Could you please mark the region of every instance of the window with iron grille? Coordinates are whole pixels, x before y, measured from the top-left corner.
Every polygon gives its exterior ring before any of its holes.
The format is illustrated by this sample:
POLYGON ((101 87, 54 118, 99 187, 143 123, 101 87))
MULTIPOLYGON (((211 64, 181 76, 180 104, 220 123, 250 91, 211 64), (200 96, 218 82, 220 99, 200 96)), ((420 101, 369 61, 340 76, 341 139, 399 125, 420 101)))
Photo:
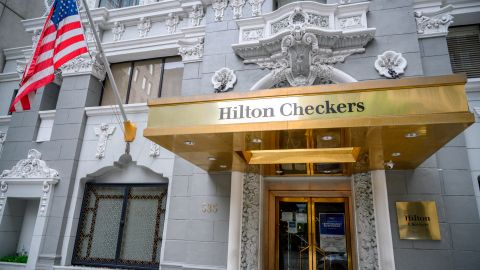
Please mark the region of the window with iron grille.
POLYGON ((85 189, 82 207, 72 260, 72 265, 98 266, 133 269, 158 269, 165 216, 165 211, 167 195, 167 185, 134 185, 100 184, 87 184, 85 189))
POLYGON ((479 25, 472 25, 470 26, 450 27, 448 36, 447 37, 447 41, 450 58, 452 69, 454 73, 462 72, 466 72, 468 78, 476 78, 480 77, 480 36, 479 25))

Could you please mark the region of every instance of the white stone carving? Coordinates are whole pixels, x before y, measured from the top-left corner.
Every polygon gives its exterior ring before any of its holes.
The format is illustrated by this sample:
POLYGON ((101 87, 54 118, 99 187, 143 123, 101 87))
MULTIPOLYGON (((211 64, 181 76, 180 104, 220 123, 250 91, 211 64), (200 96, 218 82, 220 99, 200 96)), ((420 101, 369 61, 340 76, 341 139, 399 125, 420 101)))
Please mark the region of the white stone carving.
POLYGON ((230 4, 233 10, 233 17, 236 19, 238 19, 242 17, 243 13, 243 7, 245 6, 246 2, 246 0, 230 0, 230 4))
POLYGON ((248 41, 257 40, 263 38, 264 34, 264 29, 262 28, 257 28, 253 29, 249 29, 242 32, 242 41, 248 41))
POLYGON ((368 9, 368 3, 361 3, 355 6, 347 5, 341 8, 334 5, 326 5, 308 1, 289 4, 293 9, 283 8, 257 18, 249 18, 237 21, 240 29, 240 43, 231 46, 237 55, 243 59, 245 64, 256 64, 271 71, 269 78, 272 78, 274 87, 287 86, 302 86, 314 84, 325 84, 334 82, 331 65, 344 61, 349 55, 357 53, 364 53, 366 44, 375 36, 375 28, 366 28, 366 13, 368 9), (337 24, 332 23, 340 18, 346 18, 356 16, 361 19, 361 27, 344 30, 337 24), (323 14, 314 13, 317 10, 325 10, 323 14))
POLYGON ((192 62, 201 61, 203 56, 204 44, 204 39, 205 38, 201 37, 200 38, 192 39, 178 40, 179 48, 179 53, 182 57, 183 62, 187 63, 188 62, 192 62))
POLYGON ((216 93, 225 92, 230 91, 228 90, 233 89, 233 87, 236 82, 236 76, 234 73, 234 71, 228 68, 224 67, 216 71, 214 75, 212 77, 211 81, 214 87, 216 93))
POLYGON ((121 40, 123 35, 125 31, 125 25, 117 21, 113 23, 115 24, 114 25, 112 29, 113 37, 113 41, 117 41, 121 40))
POLYGON ((137 26, 139 37, 141 37, 142 38, 147 36, 149 31, 151 30, 151 26, 152 27, 150 18, 141 17, 137 26))
POLYGON ((258 166, 249 165, 245 174, 244 173, 243 190, 242 221, 241 234, 241 247, 240 270, 257 270, 258 268, 259 234, 260 228, 259 224, 260 206, 260 178, 258 166))
POLYGON ((37 29, 33 31, 32 38, 32 48, 34 48, 35 49, 40 37, 41 31, 41 29, 37 29))
MULTIPOLYGON (((87 42, 94 42, 95 40, 94 35, 92 29, 92 28, 88 22, 86 22, 84 23, 85 37, 87 42)), ((97 29, 96 26, 95 28, 97 29)))
POLYGON ((8 192, 8 185, 6 181, 1 181, 0 186, 0 217, 4 216, 3 215, 4 206, 5 206, 7 198, 6 195, 7 190, 8 192))
POLYGON ((100 80, 104 80, 106 73, 105 66, 99 62, 96 56, 95 52, 91 51, 92 57, 88 54, 84 54, 75 58, 71 61, 68 62, 61 67, 62 72, 62 76, 69 76, 88 73, 94 76, 100 80))
POLYGON ((417 31, 419 38, 422 38, 436 36, 446 36, 448 33, 448 28, 453 22, 453 17, 449 14, 453 9, 453 5, 448 5, 438 10, 433 12, 415 12, 414 14, 417 26, 417 31))
POLYGON ((204 13, 203 6, 198 4, 193 6, 193 10, 189 13, 190 23, 191 21, 191 26, 199 26, 204 16, 204 13))
POLYGON ((47 207, 48 207, 49 198, 48 193, 49 193, 51 189, 51 185, 46 181, 44 181, 42 187, 43 194, 40 201, 40 207, 39 211, 41 216, 45 216, 47 207))
POLYGON ((17 162, 17 164, 10 170, 4 170, 0 176, 0 180, 2 178, 57 178, 60 176, 56 170, 50 168, 46 165, 45 161, 41 160, 41 154, 38 150, 32 149, 28 151, 27 159, 23 159, 17 162))
POLYGON ((149 156, 155 158, 159 156, 160 156, 161 149, 159 145, 154 142, 150 142, 149 156))
POLYGON ((341 29, 347 29, 358 28, 362 27, 362 19, 360 15, 356 15, 358 16, 353 16, 341 18, 337 21, 339 21, 339 25, 341 29))
POLYGON ((22 60, 16 60, 16 71, 20 79, 21 78, 22 78, 27 64, 26 61, 22 60))
POLYGON ((214 9, 215 21, 223 21, 224 14, 224 10, 225 10, 228 4, 228 0, 212 0, 212 8, 214 9))
POLYGON ((388 78, 398 78, 400 74, 403 74, 405 69, 407 65, 407 61, 401 54, 394 51, 385 51, 382 55, 378 55, 375 63, 375 67, 379 73, 379 74, 388 78))
POLYGON ((4 132, 0 132, 0 155, 1 155, 3 147, 3 145, 6 139, 6 133, 4 132))
POLYGON ((371 173, 366 173, 353 174, 353 188, 354 194, 357 235, 359 266, 359 270, 375 270, 379 269, 378 254, 375 220, 375 213, 373 199, 373 195, 371 173))
POLYGON ((262 6, 265 0, 248 0, 249 3, 251 7, 252 12, 252 16, 258 16, 262 14, 262 6))
POLYGON ((179 16, 173 13, 169 13, 168 15, 165 24, 166 22, 167 30, 168 34, 172 34, 176 32, 177 27, 179 23, 179 16))
POLYGON ((114 132, 116 127, 108 125, 109 124, 102 123, 99 127, 95 128, 95 135, 99 137, 97 145, 96 154, 97 155, 95 155, 97 159, 101 159, 105 157, 105 152, 108 139, 114 132))

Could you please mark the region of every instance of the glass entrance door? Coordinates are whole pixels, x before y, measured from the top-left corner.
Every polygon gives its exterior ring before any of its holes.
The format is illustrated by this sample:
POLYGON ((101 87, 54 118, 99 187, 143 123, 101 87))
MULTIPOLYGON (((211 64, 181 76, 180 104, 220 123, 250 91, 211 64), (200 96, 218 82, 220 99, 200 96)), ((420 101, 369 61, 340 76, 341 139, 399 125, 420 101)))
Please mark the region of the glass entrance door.
POLYGON ((276 269, 283 270, 351 270, 351 256, 349 228, 348 198, 313 198, 309 197, 297 198, 286 198, 282 197, 276 199, 276 235, 277 265, 276 269))

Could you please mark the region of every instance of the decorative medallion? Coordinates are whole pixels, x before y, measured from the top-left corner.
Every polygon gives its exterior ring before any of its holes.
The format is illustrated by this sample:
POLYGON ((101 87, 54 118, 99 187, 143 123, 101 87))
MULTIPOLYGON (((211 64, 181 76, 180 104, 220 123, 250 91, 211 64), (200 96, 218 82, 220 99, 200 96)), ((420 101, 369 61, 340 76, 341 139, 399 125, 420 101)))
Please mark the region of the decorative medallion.
POLYGON ((2 178, 57 178, 60 176, 56 170, 50 168, 46 165, 45 161, 41 160, 41 154, 38 150, 32 149, 28 151, 27 159, 23 159, 17 162, 17 164, 10 170, 4 170, 0 176, 0 180, 2 178))
POLYGON ((179 24, 179 16, 178 16, 174 13, 169 13, 168 15, 165 24, 166 22, 167 30, 168 34, 173 34, 176 32, 178 24, 179 24))
POLYGON ((107 144, 108 139, 114 132, 116 127, 108 125, 109 124, 102 123, 99 127, 95 128, 95 134, 99 137, 98 140, 96 152, 96 155, 95 155, 97 159, 101 159, 105 157, 106 144, 107 144))
POLYGON ((223 21, 224 14, 224 10, 225 10, 228 4, 228 0, 212 0, 212 7, 214 10, 215 17, 215 21, 223 21))
POLYGON ((214 87, 216 93, 226 92, 233 88, 233 87, 236 82, 236 76, 234 73, 234 71, 228 68, 224 67, 217 71, 215 73, 212 77, 211 81, 214 87))
POLYGON ((191 21, 191 26, 198 26, 201 24, 201 20, 202 20, 204 16, 204 12, 203 7, 202 5, 197 4, 193 6, 193 10, 189 13, 190 23, 191 21))
POLYGON ((139 37, 141 37, 142 38, 147 36, 149 31, 151 30, 151 26, 152 27, 150 18, 141 17, 137 26, 139 37))
POLYGON ((159 145, 153 142, 150 142, 149 156, 155 158, 159 156, 160 156, 161 148, 159 145))
POLYGON ((382 55, 378 55, 375 63, 375 67, 380 75, 384 76, 391 79, 399 78, 400 74, 403 74, 405 69, 407 65, 407 61, 401 54, 394 51, 385 51, 382 55))
POLYGON ((113 37, 113 41, 117 41, 121 40, 123 35, 125 31, 125 25, 117 21, 113 23, 115 24, 114 25, 112 29, 113 37))

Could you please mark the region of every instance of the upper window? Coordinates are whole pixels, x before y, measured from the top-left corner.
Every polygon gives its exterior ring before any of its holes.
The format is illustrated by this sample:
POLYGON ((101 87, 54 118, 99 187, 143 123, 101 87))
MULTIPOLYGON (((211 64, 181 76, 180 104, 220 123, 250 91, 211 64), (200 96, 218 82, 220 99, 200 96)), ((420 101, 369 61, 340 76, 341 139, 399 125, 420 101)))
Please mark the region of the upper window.
MULTIPOLYGON (((114 76, 123 103, 127 104, 138 103, 145 103, 149 99, 164 97, 179 96, 180 94, 183 75, 183 63, 180 57, 171 57, 166 58, 119 63, 110 65, 114 76)), ((102 106, 107 105, 114 105, 116 102, 112 89, 111 83, 107 78, 105 81, 101 104, 102 106)))
POLYGON ((480 77, 480 36, 479 25, 471 25, 473 26, 450 27, 447 39, 448 48, 452 67, 453 73, 466 72, 468 78, 476 78, 480 77))
POLYGON ((139 4, 139 0, 100 0, 99 8, 100 7, 104 7, 108 9, 112 9, 125 7, 138 5, 139 4))
POLYGON ((73 265, 103 266, 119 268, 138 269, 158 269, 162 240, 162 234, 164 225, 167 194, 167 185, 128 185, 106 184, 87 184, 83 199, 82 209, 78 226, 75 246, 72 261, 73 265))

